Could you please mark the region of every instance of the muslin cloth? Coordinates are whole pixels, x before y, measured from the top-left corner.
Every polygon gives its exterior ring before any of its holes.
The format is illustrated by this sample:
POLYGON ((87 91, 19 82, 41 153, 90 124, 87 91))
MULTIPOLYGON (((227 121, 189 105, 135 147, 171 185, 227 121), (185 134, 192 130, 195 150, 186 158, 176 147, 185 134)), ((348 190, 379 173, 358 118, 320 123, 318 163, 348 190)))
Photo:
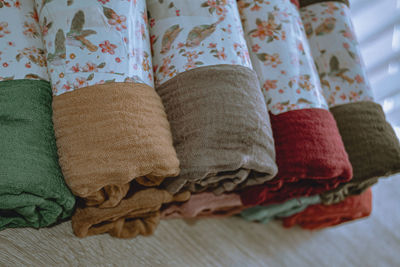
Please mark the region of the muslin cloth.
POLYGON ((246 38, 250 51, 253 66, 258 75, 264 97, 270 113, 272 129, 275 143, 276 159, 279 171, 276 178, 263 184, 247 189, 241 193, 242 200, 245 205, 264 205, 284 202, 292 198, 315 195, 337 187, 339 184, 350 180, 352 176, 352 169, 335 121, 327 108, 327 104, 322 94, 321 86, 297 7, 289 0, 256 1, 250 0, 239 0, 239 5, 246 38))
POLYGON ((362 218, 369 216, 372 210, 372 192, 370 188, 368 190, 359 195, 351 196, 347 197, 344 201, 334 204, 328 205, 320 204, 312 205, 303 211, 292 216, 283 219, 283 225, 286 227, 291 227, 295 225, 298 225, 303 228, 311 230, 315 230, 337 225, 346 222, 362 218))
POLYGON ((211 2, 180 0, 172 2, 147 1, 150 18, 150 30, 154 54, 153 61, 155 73, 156 89, 163 101, 171 126, 175 147, 181 163, 181 172, 177 179, 166 179, 165 186, 172 194, 187 189, 193 192, 209 190, 217 194, 256 184, 260 184, 276 175, 275 155, 268 113, 257 80, 255 72, 252 70, 235 0, 211 2))
POLYGON ((172 142, 170 127, 160 98, 154 90, 150 53, 149 37, 147 31, 147 17, 145 1, 70 1, 55 0, 51 1, 36 1, 42 25, 48 24, 44 38, 46 45, 48 66, 53 88, 53 118, 61 167, 66 181, 73 193, 81 198, 78 208, 72 219, 75 234, 81 237, 108 232, 117 237, 133 237, 139 234, 151 234, 159 217, 157 210, 163 203, 176 200, 173 196, 161 189, 145 190, 149 187, 158 187, 165 177, 176 176, 179 172, 179 163, 172 142), (140 225, 133 222, 145 218, 140 225), (140 226, 149 230, 139 230, 140 226), (151 226, 146 228, 148 222, 151 226))
POLYGON ((381 106, 373 101, 372 91, 368 81, 365 68, 363 64, 360 51, 351 20, 348 1, 304 1, 300 1, 302 18, 304 22, 309 42, 322 84, 325 96, 330 107, 330 110, 335 118, 353 168, 354 176, 351 181, 337 188, 322 195, 322 200, 324 204, 337 203, 350 195, 359 194, 378 181, 378 178, 391 175, 400 171, 400 144, 391 126, 386 120, 381 106))
POLYGON ((1 3, 0 14, 0 175, 0 230, 11 227, 46 227, 71 216, 74 209, 75 199, 64 182, 58 161, 52 118, 51 102, 52 98, 44 54, 44 49, 40 35, 40 29, 37 19, 37 14, 32 0, 21 0, 18 4, 7 2, 1 3))
POLYGON ((202 193, 192 194, 190 198, 187 202, 180 204, 172 204, 168 205, 162 210, 161 214, 162 218, 166 219, 183 218, 215 218, 228 217, 232 216, 241 212, 245 207, 242 203, 239 194, 233 193, 225 193, 220 195, 216 195, 211 192, 200 192, 202 193))
POLYGON ((263 206, 255 206, 247 209, 241 212, 240 214, 245 220, 250 221, 256 221, 265 224, 272 220, 291 216, 300 212, 301 212, 311 205, 317 204, 321 202, 319 195, 316 195, 308 197, 301 197, 288 200, 280 204, 274 204, 263 206))

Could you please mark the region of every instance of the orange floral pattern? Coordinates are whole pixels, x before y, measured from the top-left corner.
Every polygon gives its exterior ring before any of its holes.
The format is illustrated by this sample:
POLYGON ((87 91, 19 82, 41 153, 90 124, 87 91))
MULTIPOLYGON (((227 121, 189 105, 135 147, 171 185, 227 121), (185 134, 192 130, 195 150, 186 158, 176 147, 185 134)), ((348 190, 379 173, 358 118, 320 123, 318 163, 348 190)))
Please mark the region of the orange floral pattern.
POLYGON ((301 9, 302 18, 307 30, 307 34, 312 52, 322 85, 324 94, 330 107, 337 105, 361 101, 372 101, 373 97, 371 88, 367 78, 365 68, 362 61, 358 43, 356 39, 350 16, 350 10, 347 5, 337 2, 327 2, 314 4, 301 9))
POLYGON ((252 69, 248 49, 244 38, 237 7, 236 0, 201 0, 197 1, 181 0, 147 0, 150 17, 150 30, 153 55, 153 61, 156 85, 162 84, 176 75, 181 72, 203 66, 223 64, 233 64, 245 66, 252 69))
POLYGON ((47 63, 53 89, 53 94, 57 95, 88 86, 110 82, 130 82, 143 83, 153 86, 153 75, 151 62, 150 45, 147 27, 147 13, 145 0, 94 0, 76 1, 54 0, 49 1, 35 0, 46 50, 47 63))
POLYGON ((259 0, 255 1, 249 0, 239 0, 238 3, 247 42, 251 48, 250 55, 253 66, 258 75, 262 89, 269 111, 274 114, 278 114, 292 110, 310 108, 327 108, 326 102, 322 94, 321 86, 307 42, 307 40, 298 10, 289 0, 259 0))
POLYGON ((44 47, 40 35, 40 29, 35 10, 33 1, 20 1, 8 0, 1 2, 0 7, 0 81, 18 79, 38 79, 49 80, 46 63, 44 47))

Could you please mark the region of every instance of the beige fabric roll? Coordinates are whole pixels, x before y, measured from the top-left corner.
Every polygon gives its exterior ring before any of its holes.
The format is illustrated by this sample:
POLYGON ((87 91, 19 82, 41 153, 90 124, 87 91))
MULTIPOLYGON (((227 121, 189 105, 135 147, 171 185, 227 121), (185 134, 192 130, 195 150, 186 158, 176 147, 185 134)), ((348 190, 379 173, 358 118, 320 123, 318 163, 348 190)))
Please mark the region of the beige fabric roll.
POLYGON ((251 185, 260 184, 273 178, 277 171, 274 146, 268 114, 255 72, 248 68, 237 65, 217 65, 198 68, 181 73, 156 88, 163 101, 171 127, 175 147, 181 163, 181 172, 178 178, 165 180, 166 189, 172 193, 187 189, 193 192, 199 192, 208 189, 218 194, 251 185))

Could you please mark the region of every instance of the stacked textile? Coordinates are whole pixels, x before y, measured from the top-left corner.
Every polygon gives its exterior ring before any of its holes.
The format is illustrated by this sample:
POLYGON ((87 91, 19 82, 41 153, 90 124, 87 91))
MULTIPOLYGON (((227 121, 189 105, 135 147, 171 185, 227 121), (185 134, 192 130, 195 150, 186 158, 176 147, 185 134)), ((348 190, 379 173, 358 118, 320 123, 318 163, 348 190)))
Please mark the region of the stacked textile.
MULTIPOLYGON (((219 194, 262 183, 273 178, 276 174, 275 153, 268 113, 257 81, 256 74, 252 69, 247 47, 242 31, 236 1, 232 0, 212 2, 173 1, 151 1, 147 1, 150 17, 150 31, 154 55, 153 60, 156 88, 162 99, 171 125, 175 148, 181 163, 181 172, 177 179, 166 179, 166 188, 172 193, 187 189, 194 193, 207 191, 219 194)), ((214 214, 219 210, 234 209, 240 202, 238 195, 233 194, 219 197, 208 194, 199 194, 182 208, 183 213, 191 211, 196 213, 205 210, 214 214)))
POLYGON ((102 1, 25 0, 0 2, 0 230, 11 227, 45 227, 72 216, 73 231, 79 237, 106 233, 123 238, 152 234, 161 219, 180 218, 228 217, 239 214, 246 220, 266 223, 274 219, 282 220, 284 227, 298 225, 307 229, 318 229, 369 216, 372 209, 371 187, 379 178, 400 172, 400 145, 380 106, 374 102, 351 22, 348 1, 288 0, 173 0, 102 1))
POLYGON ((46 45, 48 66, 54 95, 53 102, 54 123, 60 163, 66 182, 74 194, 81 199, 72 220, 74 231, 79 237, 107 232, 116 237, 133 237, 139 234, 147 235, 152 233, 160 218, 159 209, 163 203, 188 199, 188 193, 175 196, 165 191, 159 186, 166 177, 176 176, 179 172, 179 162, 173 147, 170 129, 161 100, 154 89, 151 63, 149 37, 146 30, 147 22, 145 1, 127 2, 123 1, 104 4, 98 1, 36 1, 41 25, 51 25, 42 36, 46 45))
POLYGON ((51 104, 52 98, 43 45, 41 40, 39 26, 33 1, 22 1, 19 6, 8 4, 0 7, 0 154, 0 230, 11 227, 46 227, 71 216, 75 203, 75 199, 65 184, 58 162, 56 143, 53 126, 51 104))
POLYGON ((262 185, 251 188, 241 194, 243 203, 247 205, 259 205, 276 204, 295 197, 315 195, 337 187, 341 183, 349 181, 352 176, 352 169, 343 145, 335 120, 327 108, 326 102, 322 95, 321 85, 312 58, 298 10, 289 0, 280 0, 260 2, 241 0, 240 4, 246 38, 252 49, 251 54, 252 62, 257 72, 271 117, 271 121, 275 143, 277 163, 279 171, 275 179, 262 185))

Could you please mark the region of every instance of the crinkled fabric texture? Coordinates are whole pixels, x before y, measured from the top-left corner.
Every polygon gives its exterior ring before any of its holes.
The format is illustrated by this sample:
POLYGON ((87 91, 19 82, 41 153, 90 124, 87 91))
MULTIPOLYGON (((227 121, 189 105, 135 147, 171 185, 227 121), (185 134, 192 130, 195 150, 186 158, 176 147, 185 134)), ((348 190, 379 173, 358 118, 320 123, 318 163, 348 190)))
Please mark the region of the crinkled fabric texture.
POLYGON ((197 194, 193 194, 187 202, 180 204, 172 204, 163 209, 161 214, 162 218, 166 219, 177 218, 201 218, 203 217, 212 218, 229 217, 239 213, 245 208, 242 203, 239 195, 235 193, 230 193, 218 195, 218 196, 210 192, 202 192, 197 194))
POLYGON ((163 101, 170 122, 176 150, 181 163, 181 172, 177 179, 167 179, 165 183, 167 190, 173 193, 186 189, 196 193, 208 189, 218 194, 251 185, 260 184, 273 178, 277 171, 273 141, 268 112, 254 71, 238 65, 217 65, 198 68, 181 73, 167 82, 156 88, 163 101))
POLYGON ((322 203, 327 204, 336 203, 342 201, 348 196, 359 194, 378 181, 378 178, 383 177, 390 176, 396 173, 400 172, 400 146, 399 141, 391 125, 386 121, 384 113, 381 106, 373 102, 360 102, 341 105, 331 108, 331 112, 335 118, 351 163, 353 167, 353 179, 349 182, 341 185, 334 190, 322 194, 322 203))
POLYGON ((58 162, 57 151, 54 135, 51 104, 52 98, 50 85, 47 81, 33 80, 0 81, 0 209, 0 230, 12 227, 45 227, 55 223, 59 220, 67 218, 72 215, 75 199, 64 182, 58 162))
POLYGON ((161 100, 154 89, 144 84, 120 83, 108 83, 88 87, 54 97, 53 101, 54 123, 60 162, 66 181, 73 193, 80 197, 85 198, 89 206, 99 205, 103 207, 111 207, 117 205, 126 194, 129 189, 131 180, 135 180, 140 184, 147 186, 158 186, 166 176, 176 176, 179 172, 179 162, 172 144, 172 138, 169 125, 161 100))
POLYGON ((319 195, 308 197, 302 197, 289 200, 281 204, 275 204, 264 206, 257 206, 249 208, 241 212, 241 216, 248 221, 255 221, 260 222, 265 224, 274 219, 291 216, 304 210, 310 205, 313 205, 321 202, 319 195))
POLYGON ((351 5, 349 4, 349 0, 299 0, 300 7, 303 7, 317 3, 328 2, 338 2, 346 4, 347 6, 351 5))
MULTIPOLYGON (((108 83, 79 89, 53 98, 54 123, 60 162, 67 183, 74 194, 80 197, 92 213, 103 213, 117 221, 118 216, 124 219, 132 209, 128 207, 132 201, 126 202, 126 215, 117 208, 120 202, 133 190, 136 185, 147 186, 158 186, 167 177, 176 176, 179 172, 179 163, 172 142, 170 127, 161 100, 153 88, 144 84, 122 83, 108 83)), ((78 212, 74 215, 75 221, 83 222, 74 224, 74 231, 81 236, 87 235, 81 233, 84 229, 78 229, 83 223, 84 217, 80 218, 84 213, 78 212)), ((115 231, 105 226, 98 229, 96 233, 103 231, 115 231)), ((133 225, 131 229, 132 234, 110 233, 114 235, 134 236, 133 225)), ((136 209, 141 208, 135 204, 136 209)))
POLYGON ((112 236, 122 238, 131 238, 140 235, 151 235, 155 230, 160 220, 160 209, 163 204, 174 202, 186 201, 190 196, 190 192, 184 192, 174 196, 164 190, 153 188, 149 188, 135 192, 122 200, 117 206, 110 208, 104 208, 100 209, 96 207, 78 207, 72 219, 72 226, 75 234, 79 237, 108 233, 112 236))
POLYGON ((349 181, 352 176, 352 168, 350 163, 335 121, 332 115, 329 111, 322 109, 303 109, 301 110, 291 111, 277 115, 271 114, 271 124, 273 129, 274 135, 276 154, 276 160, 279 171, 276 178, 261 185, 255 186, 245 190, 241 194, 242 202, 246 205, 263 205, 281 203, 289 199, 304 196, 310 196, 322 193, 335 188, 340 184, 349 181))
POLYGON ((370 188, 362 194, 348 197, 342 202, 336 204, 328 205, 319 204, 310 206, 302 212, 283 219, 283 225, 286 227, 291 227, 295 225, 298 225, 305 229, 314 230, 320 229, 369 216, 372 210, 372 192, 370 188))

